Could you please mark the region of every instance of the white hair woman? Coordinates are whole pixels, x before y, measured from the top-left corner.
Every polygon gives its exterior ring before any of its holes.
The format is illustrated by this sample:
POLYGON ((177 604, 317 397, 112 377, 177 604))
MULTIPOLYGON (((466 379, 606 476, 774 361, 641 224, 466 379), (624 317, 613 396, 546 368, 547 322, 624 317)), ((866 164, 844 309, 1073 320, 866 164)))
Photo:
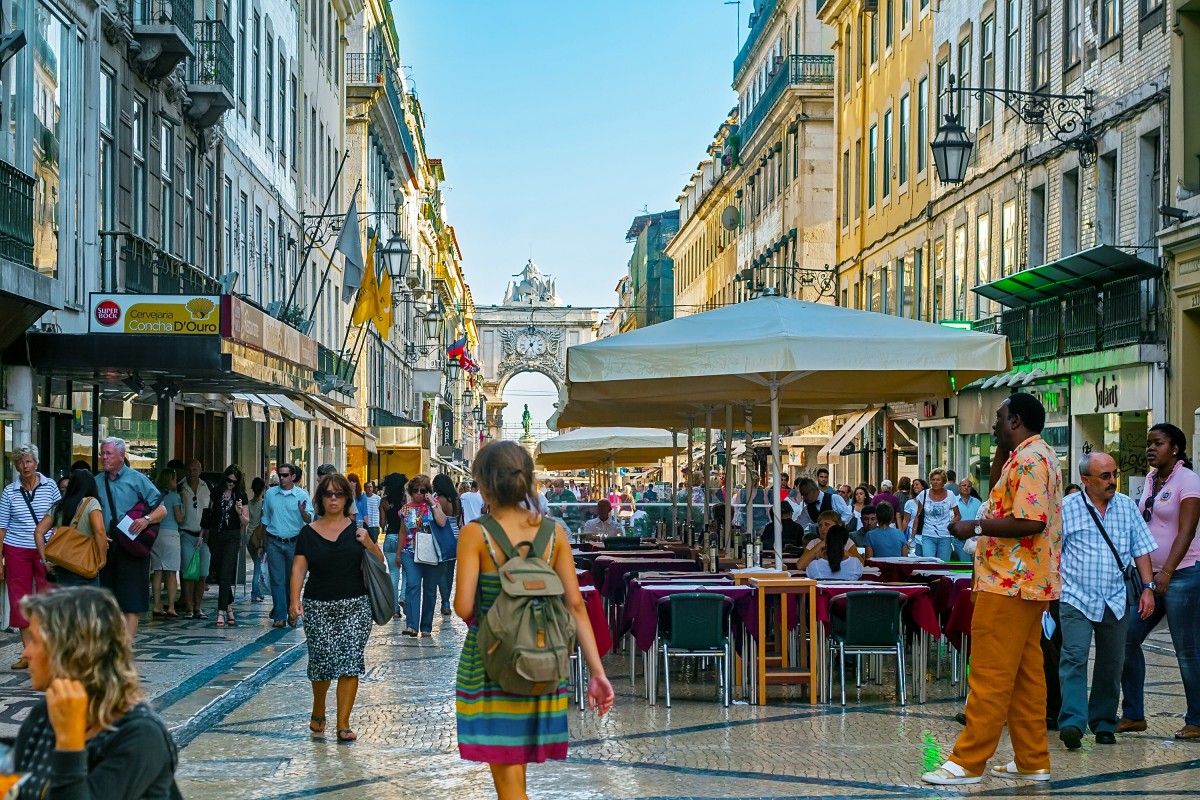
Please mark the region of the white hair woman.
MULTIPOLYGON (((20 610, 21 599, 48 589, 44 549, 47 536, 36 535, 38 524, 62 497, 55 482, 39 472, 39 453, 36 445, 26 444, 16 448, 10 455, 18 477, 0 493, 0 581, 6 582, 11 618, 0 621, 0 627, 12 626, 19 629, 24 643, 29 642, 28 621, 20 610)), ((23 656, 11 666, 14 670, 28 667, 23 656)))
POLYGON ((143 700, 122 613, 111 592, 92 587, 74 587, 25 598, 21 609, 30 621, 30 635, 22 654, 29 663, 32 688, 46 693, 45 699, 34 707, 20 727, 14 750, 16 772, 31 774, 21 791, 21 797, 83 797, 140 799, 180 796, 174 780, 178 752, 165 725, 143 700))

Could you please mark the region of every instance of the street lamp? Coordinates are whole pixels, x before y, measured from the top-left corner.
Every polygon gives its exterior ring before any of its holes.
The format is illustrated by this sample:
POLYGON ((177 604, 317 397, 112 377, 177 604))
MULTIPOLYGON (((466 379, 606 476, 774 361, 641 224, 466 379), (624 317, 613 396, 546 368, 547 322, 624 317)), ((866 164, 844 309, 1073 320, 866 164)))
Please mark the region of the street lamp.
POLYGON ((470 388, 467 388, 462 394, 462 402, 465 407, 469 407, 473 406, 474 394, 470 388))
POLYGON ((412 253, 410 245, 403 236, 398 233, 393 235, 381 250, 381 254, 387 266, 388 271, 393 281, 397 284, 407 275, 412 253))
POLYGON ((440 308, 440 302, 431 303, 430 307, 426 312, 423 319, 427 338, 431 340, 440 340, 444 320, 442 312, 440 308))
POLYGON ((948 99, 948 112, 930 145, 939 179, 945 183, 960 183, 964 180, 973 145, 956 109, 956 101, 960 93, 974 95, 982 102, 985 98, 997 100, 1027 124, 1044 128, 1053 139, 1079 151, 1081 166, 1088 167, 1096 162, 1098 150, 1095 136, 1091 129, 1093 91, 1086 89, 1079 95, 1056 94, 987 87, 955 86, 955 76, 950 75, 942 96, 948 99))
POLYGON ((474 418, 477 428, 481 428, 484 422, 485 411, 484 408, 484 399, 481 397, 478 405, 476 405, 473 411, 474 418))
POLYGON ((458 358, 448 359, 447 368, 447 373, 451 383, 457 382, 461 369, 461 364, 458 358))

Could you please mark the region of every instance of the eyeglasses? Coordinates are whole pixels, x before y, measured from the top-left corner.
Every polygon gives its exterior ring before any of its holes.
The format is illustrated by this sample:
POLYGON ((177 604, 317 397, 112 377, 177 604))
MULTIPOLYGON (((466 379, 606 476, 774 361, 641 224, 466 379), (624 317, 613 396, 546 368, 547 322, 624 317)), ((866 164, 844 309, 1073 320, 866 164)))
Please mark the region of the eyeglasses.
POLYGON ((282 479, 283 478, 288 478, 292 477, 292 473, 288 472, 289 473, 277 472, 277 476, 282 479))
POLYGON ((1122 474, 1120 470, 1113 470, 1115 471, 1101 473, 1097 476, 1094 476, 1104 481, 1115 480, 1120 478, 1122 474))
POLYGON ((346 493, 339 490, 328 490, 323 493, 323 497, 336 499, 345 497, 346 493))

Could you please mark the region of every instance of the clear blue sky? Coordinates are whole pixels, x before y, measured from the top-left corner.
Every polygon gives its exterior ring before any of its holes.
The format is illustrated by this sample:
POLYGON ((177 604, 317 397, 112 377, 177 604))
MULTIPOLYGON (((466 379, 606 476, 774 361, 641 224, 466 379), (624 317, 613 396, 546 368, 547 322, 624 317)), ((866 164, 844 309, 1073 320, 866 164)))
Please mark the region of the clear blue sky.
MULTIPOLYGON (((651 212, 670 209, 736 99, 729 83, 737 44, 737 8, 713 0, 393 0, 403 62, 410 71, 427 119, 426 138, 430 155, 445 160, 448 214, 464 252, 464 268, 477 305, 499 303, 509 276, 519 271, 530 253, 543 271, 556 277, 558 291, 568 305, 615 305, 614 286, 625 272, 631 248, 624 237, 632 218, 647 206, 651 212)), ((743 0, 742 36, 752 0, 743 0)))

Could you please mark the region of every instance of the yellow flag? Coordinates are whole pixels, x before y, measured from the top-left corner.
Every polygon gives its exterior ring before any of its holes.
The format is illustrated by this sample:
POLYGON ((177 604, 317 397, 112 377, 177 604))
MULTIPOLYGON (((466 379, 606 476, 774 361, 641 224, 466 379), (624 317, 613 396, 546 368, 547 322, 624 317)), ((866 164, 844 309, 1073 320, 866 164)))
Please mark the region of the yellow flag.
POLYGON ((385 269, 375 282, 376 300, 376 314, 373 319, 374 324, 383 340, 388 341, 392 324, 392 295, 390 275, 385 269))
POLYGON ((377 232, 369 244, 366 257, 362 284, 359 288, 355 307, 352 314, 351 325, 356 326, 361 325, 374 318, 378 313, 377 281, 375 271, 375 252, 378 241, 377 232))

